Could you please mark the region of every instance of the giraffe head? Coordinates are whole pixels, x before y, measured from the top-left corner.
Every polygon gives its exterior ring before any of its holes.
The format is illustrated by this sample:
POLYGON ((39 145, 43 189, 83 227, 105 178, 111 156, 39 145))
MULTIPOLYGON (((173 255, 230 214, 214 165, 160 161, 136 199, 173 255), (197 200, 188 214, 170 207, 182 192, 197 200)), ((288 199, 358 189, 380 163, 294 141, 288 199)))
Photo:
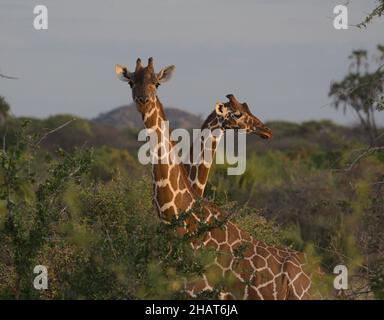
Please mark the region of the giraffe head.
POLYGON ((215 116, 217 120, 217 126, 223 129, 244 129, 248 133, 254 133, 258 135, 264 139, 268 139, 272 138, 272 131, 266 126, 255 116, 251 112, 247 104, 245 103, 241 103, 237 100, 233 94, 228 94, 226 97, 230 100, 225 103, 217 103, 215 109, 215 116))
POLYGON ((139 57, 136 62, 136 67, 134 72, 130 72, 128 68, 118 64, 115 68, 116 74, 120 80, 127 82, 131 86, 133 100, 136 102, 140 109, 144 109, 151 103, 155 102, 157 98, 157 88, 163 83, 170 79, 175 68, 173 65, 163 68, 157 73, 154 71, 153 58, 148 58, 148 65, 144 68, 139 57))

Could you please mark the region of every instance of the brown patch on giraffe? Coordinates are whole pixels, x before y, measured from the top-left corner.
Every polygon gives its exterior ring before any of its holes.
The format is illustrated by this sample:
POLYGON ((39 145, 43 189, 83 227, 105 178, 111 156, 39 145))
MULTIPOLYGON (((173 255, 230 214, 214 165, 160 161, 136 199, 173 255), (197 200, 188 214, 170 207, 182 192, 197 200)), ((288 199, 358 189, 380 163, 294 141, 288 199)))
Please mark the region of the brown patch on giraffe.
POLYGON ((163 219, 167 221, 171 221, 174 218, 176 214, 174 207, 173 206, 163 211, 161 215, 163 219))
POLYGON ((212 249, 217 250, 218 246, 219 247, 217 243, 211 238, 208 238, 210 239, 206 242, 205 247, 209 248, 207 249, 212 249))
POLYGON ((178 235, 183 236, 187 233, 187 230, 183 227, 176 227, 176 231, 178 235))
POLYGON ((239 233, 236 227, 231 223, 230 222, 227 226, 228 242, 231 246, 235 241, 240 239, 239 233))
POLYGON ((295 276, 296 275, 301 271, 301 268, 297 265, 291 261, 289 260, 285 262, 285 264, 284 268, 287 274, 288 274, 288 277, 291 281, 295 276))
MULTIPOLYGON (((216 228, 210 231, 210 233, 211 237, 215 239, 219 244, 223 243, 226 239, 226 230, 224 230, 220 228, 216 228)), ((227 244, 228 248, 230 247, 227 244)))
MULTIPOLYGON (((190 168, 190 172, 189 176, 191 181, 194 181, 196 177, 197 169, 197 167, 195 166, 191 166, 190 168)), ((186 168, 187 170, 189 169, 187 168, 186 168)))
POLYGON ((280 250, 277 250, 277 249, 273 247, 269 247, 268 250, 273 256, 278 256, 278 251, 280 250))
POLYGON ((157 187, 157 199, 160 207, 162 207, 164 204, 169 203, 173 200, 174 195, 169 185, 165 185, 164 187, 157 187))
POLYGON ((281 267, 282 260, 276 258, 278 257, 275 256, 271 256, 267 258, 267 264, 268 266, 274 274, 280 273, 281 267))
POLYGON ((206 173, 205 170, 199 170, 198 175, 198 180, 201 184, 205 184, 207 176, 206 177, 206 173))
POLYGON ((259 245, 259 246, 256 247, 256 253, 261 256, 264 257, 266 257, 270 255, 270 253, 265 249, 259 245))
POLYGON ((191 170, 193 166, 189 163, 184 163, 184 167, 188 174, 189 173, 190 173, 191 170))
POLYGON ((162 120, 159 116, 157 119, 157 126, 160 128, 162 128, 163 124, 164 120, 163 122, 163 118, 162 120))
POLYGON ((288 280, 285 274, 283 273, 282 273, 278 275, 280 276, 275 277, 275 282, 277 294, 277 299, 279 300, 286 299, 287 295, 288 287, 288 280))
POLYGON ((270 281, 273 280, 274 276, 268 268, 267 268, 260 271, 257 271, 253 279, 253 284, 256 286, 270 281))
POLYGON ((155 180, 157 181, 160 179, 167 179, 168 177, 169 165, 165 164, 163 164, 159 163, 153 167, 153 171, 155 180))
POLYGON ((298 265, 300 265, 306 263, 306 256, 304 254, 300 255, 296 253, 294 253, 290 255, 290 260, 294 263, 298 265))
POLYGON ((250 235, 245 231, 244 230, 240 230, 240 235, 243 240, 248 241, 252 241, 252 239, 250 235))
POLYGON ((260 248, 267 249, 267 245, 264 243, 260 241, 257 241, 257 247, 260 248))
POLYGON ((189 207, 188 206, 192 201, 193 200, 191 194, 188 192, 184 192, 183 196, 183 200, 185 208, 189 207))
POLYGON ((224 268, 229 268, 231 264, 233 257, 232 255, 224 252, 218 252, 217 255, 217 262, 224 268))
POLYGON ((181 190, 185 189, 185 185, 184 185, 182 177, 179 171, 178 171, 176 175, 175 175, 177 179, 177 185, 180 190, 181 190))
POLYGON ((255 300, 259 300, 261 299, 259 295, 256 290, 251 287, 249 287, 248 290, 248 299, 255 300))
POLYGON ((304 292, 304 289, 302 285, 303 279, 299 276, 298 278, 288 285, 291 287, 293 287, 295 288, 295 292, 298 296, 302 296, 304 292))
POLYGON ((195 231, 198 227, 198 221, 192 217, 188 217, 185 222, 186 222, 186 225, 188 232, 192 232, 191 233, 195 231))
POLYGON ((183 202, 183 198, 184 198, 182 193, 180 192, 179 191, 176 195, 174 202, 177 209, 181 209, 182 210, 185 206, 183 202))
POLYGON ((239 275, 244 279, 249 279, 254 269, 253 268, 251 264, 248 260, 240 259, 242 260, 239 260, 235 261, 232 268, 234 272, 235 272, 239 275))
POLYGON ((219 249, 220 251, 229 253, 231 252, 231 248, 230 247, 227 243, 224 243, 220 245, 219 249))
POLYGON ((211 223, 215 222, 215 218, 212 213, 210 208, 208 206, 204 205, 205 206, 201 209, 203 210, 199 210, 198 215, 201 220, 207 222, 205 223, 213 224, 211 223))
POLYGON ((273 300, 274 298, 273 291, 274 293, 274 287, 272 282, 267 285, 263 287, 258 288, 258 289, 260 293, 266 301, 267 300, 273 300))
POLYGON ((180 170, 178 174, 178 189, 181 190, 188 190, 189 185, 190 187, 190 183, 185 175, 184 177, 185 172, 182 170, 180 170))
POLYGON ((238 257, 243 257, 244 251, 246 248, 246 243, 243 243, 240 241, 237 242, 231 245, 232 253, 238 257))
POLYGON ((257 255, 253 257, 251 261, 256 269, 258 269, 266 267, 267 263, 266 265, 266 260, 263 258, 257 255))
POLYGON ((177 166, 172 166, 170 170, 169 171, 169 178, 171 186, 173 190, 177 190, 178 188, 178 170, 177 166))
POLYGON ((251 257, 255 254, 255 250, 253 245, 251 244, 253 243, 247 243, 243 252, 243 256, 246 258, 250 258, 251 257))
MULTIPOLYGON (((212 148, 211 148, 214 152, 217 148, 217 141, 218 141, 217 137, 214 137, 212 140, 212 148)), ((214 156, 213 152, 212 154, 212 158, 214 156)))
POLYGON ((160 145, 159 145, 157 149, 157 154, 159 161, 161 161, 163 164, 164 160, 165 160, 168 165, 169 161, 169 156, 165 146, 164 143, 160 145))
POLYGON ((229 222, 228 225, 230 225, 233 229, 233 231, 239 239, 241 239, 240 236, 240 230, 238 226, 231 222, 229 222))
MULTIPOLYGON (((145 123, 146 127, 149 128, 154 126, 157 125, 157 117, 158 115, 156 109, 151 116, 147 118, 146 122, 145 123)), ((160 141, 159 138, 160 138, 159 134, 157 138, 159 142, 160 141)))

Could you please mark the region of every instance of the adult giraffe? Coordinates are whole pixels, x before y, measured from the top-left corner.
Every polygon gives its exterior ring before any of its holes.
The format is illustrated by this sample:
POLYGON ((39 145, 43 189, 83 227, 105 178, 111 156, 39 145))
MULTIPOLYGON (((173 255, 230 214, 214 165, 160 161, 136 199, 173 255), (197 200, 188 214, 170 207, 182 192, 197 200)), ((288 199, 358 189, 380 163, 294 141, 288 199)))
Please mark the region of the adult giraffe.
POLYGON ((209 224, 211 228, 192 243, 193 248, 197 250, 203 247, 216 250, 217 254, 214 262, 206 266, 203 276, 187 284, 186 291, 193 297, 204 291, 212 291, 215 285, 215 280, 206 275, 213 274, 232 281, 224 281, 224 286, 221 293, 221 298, 248 299, 308 299, 311 282, 310 278, 303 269, 305 263, 303 254, 287 249, 283 249, 267 245, 254 239, 247 233, 230 222, 215 228, 216 222, 225 221, 229 216, 213 204, 203 200, 201 207, 197 213, 192 207, 200 197, 195 193, 188 180, 185 168, 182 164, 172 163, 174 158, 174 145, 163 132, 164 128, 163 124, 166 119, 162 105, 157 95, 157 89, 160 84, 170 79, 175 66, 169 66, 156 73, 153 64, 153 59, 149 58, 147 67, 143 67, 139 58, 137 61, 135 71, 131 72, 125 67, 117 64, 115 69, 117 76, 131 86, 133 99, 136 103, 138 110, 142 115, 145 127, 156 134, 158 142, 153 151, 155 156, 160 155, 162 160, 166 159, 167 163, 152 163, 152 169, 154 192, 154 200, 161 219, 166 222, 170 222, 179 217, 181 213, 187 212, 183 227, 178 227, 176 231, 179 235, 193 234, 198 230, 201 223, 209 224))
POLYGON ((191 145, 190 152, 190 163, 184 163, 187 172, 188 178, 192 187, 199 196, 203 196, 205 188, 216 151, 225 130, 230 129, 241 129, 248 133, 254 133, 265 139, 270 139, 272 136, 272 131, 267 127, 255 116, 251 112, 247 104, 238 101, 233 94, 228 94, 227 97, 229 101, 225 103, 217 103, 214 110, 207 118, 204 122, 201 128, 203 130, 208 129, 209 135, 200 137, 191 145), (201 160, 197 163, 193 163, 193 151, 194 147, 200 147, 200 153, 198 159, 201 160), (209 158, 204 157, 205 144, 208 140, 211 151, 209 158))

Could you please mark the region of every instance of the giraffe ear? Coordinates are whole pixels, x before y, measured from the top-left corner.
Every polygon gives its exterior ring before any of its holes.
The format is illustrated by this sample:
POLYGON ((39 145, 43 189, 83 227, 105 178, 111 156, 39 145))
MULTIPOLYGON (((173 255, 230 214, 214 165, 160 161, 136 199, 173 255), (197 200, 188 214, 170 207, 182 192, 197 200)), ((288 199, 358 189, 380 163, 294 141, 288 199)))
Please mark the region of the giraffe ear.
POLYGON ((119 64, 116 64, 115 68, 115 72, 118 78, 122 81, 127 82, 132 80, 133 73, 129 72, 127 68, 119 64))
POLYGON ((228 112, 228 108, 223 103, 219 102, 217 104, 216 102, 215 108, 216 114, 220 116, 224 117, 226 116, 228 112))
POLYGON ((168 82, 166 81, 170 80, 174 72, 175 68, 175 66, 173 65, 169 66, 168 66, 160 70, 160 72, 156 74, 158 82, 161 83, 168 82))

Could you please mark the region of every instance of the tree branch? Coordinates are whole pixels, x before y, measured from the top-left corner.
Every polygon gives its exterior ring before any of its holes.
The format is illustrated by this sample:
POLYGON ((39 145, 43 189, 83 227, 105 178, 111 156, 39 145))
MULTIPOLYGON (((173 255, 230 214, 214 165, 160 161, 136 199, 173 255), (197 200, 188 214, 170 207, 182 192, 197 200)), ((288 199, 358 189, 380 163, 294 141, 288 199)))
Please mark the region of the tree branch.
POLYGON ((46 133, 39 139, 35 145, 37 146, 38 145, 45 139, 47 138, 47 136, 60 130, 65 127, 71 123, 76 120, 75 118, 68 121, 56 128, 46 133))
POLYGON ((8 79, 15 80, 20 79, 18 77, 10 76, 0 73, 0 78, 8 79))
POLYGON ((371 154, 378 151, 383 151, 384 149, 384 147, 369 147, 352 161, 352 162, 347 168, 341 169, 336 169, 332 171, 338 171, 347 172, 352 170, 359 161, 370 154, 371 154))

